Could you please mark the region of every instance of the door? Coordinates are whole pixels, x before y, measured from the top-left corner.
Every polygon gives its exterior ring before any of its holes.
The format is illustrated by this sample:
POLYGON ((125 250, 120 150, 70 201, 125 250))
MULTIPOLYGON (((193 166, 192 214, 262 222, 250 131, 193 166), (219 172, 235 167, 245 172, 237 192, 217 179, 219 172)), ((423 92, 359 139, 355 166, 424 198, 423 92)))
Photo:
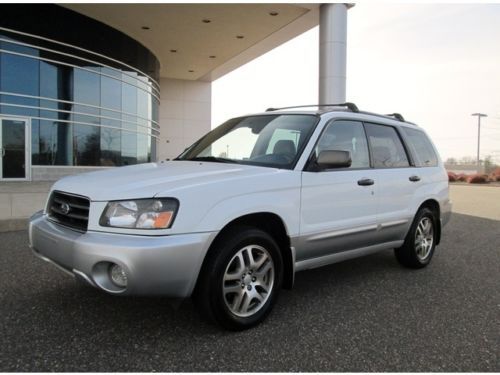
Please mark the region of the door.
POLYGON ((335 120, 327 125, 319 139, 314 151, 316 158, 322 150, 335 150, 350 151, 352 162, 350 167, 346 168, 318 171, 304 171, 302 175, 300 244, 297 248, 296 259, 299 261, 326 256, 331 254, 364 247, 375 244, 377 228, 377 206, 375 190, 377 186, 377 179, 374 171, 370 166, 369 150, 363 124, 357 121, 335 120))
POLYGON ((403 241, 412 219, 411 207, 416 190, 420 184, 418 180, 414 181, 413 178, 419 178, 417 168, 410 166, 410 160, 397 129, 391 126, 377 124, 365 123, 365 127, 372 153, 373 165, 377 172, 378 184, 378 204, 377 213, 380 226, 379 233, 379 242, 403 241))
POLYGON ((27 180, 30 176, 29 149, 29 120, 25 119, 0 117, 0 180, 27 180))

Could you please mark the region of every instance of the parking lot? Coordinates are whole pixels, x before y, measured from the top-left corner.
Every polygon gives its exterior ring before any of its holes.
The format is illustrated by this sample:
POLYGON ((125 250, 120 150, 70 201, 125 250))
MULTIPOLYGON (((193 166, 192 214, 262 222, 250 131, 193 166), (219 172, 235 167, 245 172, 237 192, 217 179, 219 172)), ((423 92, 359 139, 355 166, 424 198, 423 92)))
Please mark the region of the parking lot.
POLYGON ((264 324, 245 332, 226 332, 201 320, 189 300, 176 307, 163 298, 112 297, 96 290, 77 285, 74 280, 30 254, 25 231, 0 234, 0 371, 482 371, 500 371, 500 220, 455 213, 430 266, 418 271, 401 268, 390 251, 298 274, 293 291, 284 291, 271 315, 264 324))

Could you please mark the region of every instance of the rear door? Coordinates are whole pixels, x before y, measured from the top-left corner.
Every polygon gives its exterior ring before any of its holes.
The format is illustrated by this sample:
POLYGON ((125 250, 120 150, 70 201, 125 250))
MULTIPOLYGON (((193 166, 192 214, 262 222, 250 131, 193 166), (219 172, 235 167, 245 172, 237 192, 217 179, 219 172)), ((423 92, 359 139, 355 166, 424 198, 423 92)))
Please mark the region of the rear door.
POLYGON ((401 136, 395 126, 365 123, 365 127, 370 147, 373 165, 377 178, 377 191, 378 195, 377 212, 379 226, 377 237, 379 243, 403 240, 413 217, 412 206, 413 198, 419 183, 417 179, 416 170, 411 164, 410 157, 402 141, 401 136))
POLYGON ((297 246, 297 261, 314 258, 367 246, 374 244, 376 240, 377 220, 377 208, 375 190, 379 181, 375 172, 370 166, 370 162, 368 146, 363 124, 358 121, 346 120, 335 120, 326 125, 313 152, 313 159, 323 150, 339 150, 351 152, 352 163, 351 167, 346 168, 318 171, 302 171, 301 212, 301 227, 300 246, 297 246))

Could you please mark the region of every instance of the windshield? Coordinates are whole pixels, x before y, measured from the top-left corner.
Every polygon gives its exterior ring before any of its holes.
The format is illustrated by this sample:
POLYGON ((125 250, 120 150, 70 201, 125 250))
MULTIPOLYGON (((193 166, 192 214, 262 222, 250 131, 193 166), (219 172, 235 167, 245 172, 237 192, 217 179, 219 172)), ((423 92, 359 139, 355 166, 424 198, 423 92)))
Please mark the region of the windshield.
POLYGON ((210 132, 194 144, 176 159, 178 160, 188 160, 238 163, 291 169, 294 165, 314 128, 319 118, 313 115, 276 114, 272 115, 251 116, 232 119, 223 124, 210 132))

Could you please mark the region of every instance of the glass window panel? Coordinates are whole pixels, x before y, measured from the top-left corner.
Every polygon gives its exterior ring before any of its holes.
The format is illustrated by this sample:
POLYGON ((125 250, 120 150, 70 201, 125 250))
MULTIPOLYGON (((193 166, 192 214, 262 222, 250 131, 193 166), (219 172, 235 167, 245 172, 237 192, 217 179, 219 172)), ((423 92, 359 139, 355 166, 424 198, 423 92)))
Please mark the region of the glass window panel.
POLYGON ((2 53, 0 59, 0 87, 1 91, 4 91, 29 95, 38 96, 39 92, 39 61, 35 59, 2 53))
POLYGON ((32 164, 34 165, 38 165, 39 163, 40 137, 40 123, 39 125, 40 120, 32 119, 31 122, 31 144, 32 164))
POLYGON ((75 124, 73 134, 73 164, 77 166, 93 166, 100 165, 100 127, 80 125, 75 124))
MULTIPOLYGON (((137 112, 137 89, 131 85, 123 83, 122 86, 122 111, 128 113, 135 115, 137 112)), ((135 122, 137 121, 137 117, 128 115, 123 115, 123 119, 128 121, 135 122)), ((136 130, 136 125, 126 122, 124 122, 123 125, 124 128, 136 130)))
POLYGON ((100 148, 101 146, 101 156, 100 165, 105 166, 121 166, 121 131, 116 129, 102 128, 101 131, 100 148))
POLYGON ((132 165, 137 163, 137 135, 138 134, 126 131, 122 131, 122 147, 121 151, 122 157, 122 165, 132 165))
POLYGON ((138 116, 143 117, 141 118, 149 119, 150 117, 150 109, 149 111, 150 105, 150 100, 151 96, 145 92, 141 90, 137 90, 137 112, 138 116))
POLYGON ((159 102, 155 99, 157 98, 151 98, 152 102, 152 106, 150 115, 152 120, 156 122, 160 121, 159 120, 159 102))
MULTIPOLYGON (((102 76, 101 79, 101 107, 107 108, 121 110, 121 82, 117 80, 108 77, 102 76)), ((116 113, 114 116, 116 117, 116 113)))
POLYGON ((332 150, 347 151, 351 154, 352 163, 349 168, 353 169, 360 168, 370 168, 368 147, 366 138, 362 123, 353 121, 333 121, 326 129, 321 136, 316 147, 316 157, 318 157, 320 152, 326 150, 332 150))
MULTIPOLYGON (((101 69, 101 73, 107 76, 110 76, 118 79, 114 80, 119 84, 120 84, 122 78, 122 74, 119 70, 106 67, 102 67, 101 69)), ((103 77, 101 78, 105 78, 107 77, 103 77)), ((109 60, 108 62, 105 63, 109 63, 109 60)), ((94 58, 93 58, 94 60, 96 59, 94 58)))
POLYGON ((40 120, 39 129, 39 146, 38 165, 72 165, 72 139, 71 135, 72 131, 72 125, 67 123, 61 123, 56 121, 44 120, 40 120))
POLYGON ((412 148, 416 159, 415 161, 418 166, 426 167, 437 166, 438 162, 438 158, 430 141, 426 135, 421 131, 407 128, 403 128, 404 133, 407 135, 408 142, 412 148))
POLYGON ((1 121, 1 141, 0 146, 2 149, 2 157, 0 161, 2 164, 2 177, 7 178, 26 178, 26 120, 11 120, 4 119, 1 121))
POLYGON ((74 69, 73 74, 73 93, 74 101, 76 102, 98 106, 100 105, 100 75, 87 71, 80 69, 74 69))
POLYGON ((157 161, 157 139, 153 137, 150 137, 151 141, 150 142, 150 161, 157 161))
POLYGON ((149 136, 146 134, 137 134, 137 163, 144 163, 148 162, 148 140, 149 136))
POLYGON ((370 143, 373 159, 374 168, 387 168, 408 167, 409 163, 406 152, 396 131, 393 127, 373 124, 366 124, 366 130, 370 143))
POLYGON ((39 99, 28 98, 11 95, 7 95, 3 94, 5 95, 0 95, 0 102, 5 103, 0 106, 0 113, 7 114, 23 116, 35 117, 39 117, 39 99), (12 104, 14 105, 7 105, 12 104))
POLYGON ((38 49, 37 49, 30 47, 17 44, 11 39, 14 42, 3 41, 0 42, 0 45, 2 49, 15 52, 33 56, 39 56, 39 52, 38 49))
MULTIPOLYGON (((58 69, 55 65, 40 61, 40 96, 45 97, 57 99, 59 98, 58 70, 58 69)), ((51 103, 56 103, 55 101, 51 103)))

